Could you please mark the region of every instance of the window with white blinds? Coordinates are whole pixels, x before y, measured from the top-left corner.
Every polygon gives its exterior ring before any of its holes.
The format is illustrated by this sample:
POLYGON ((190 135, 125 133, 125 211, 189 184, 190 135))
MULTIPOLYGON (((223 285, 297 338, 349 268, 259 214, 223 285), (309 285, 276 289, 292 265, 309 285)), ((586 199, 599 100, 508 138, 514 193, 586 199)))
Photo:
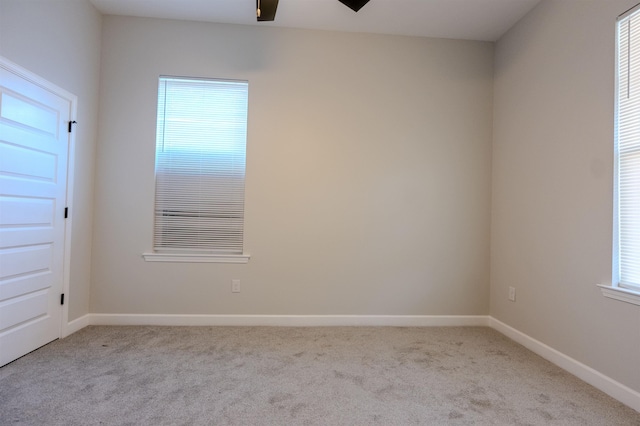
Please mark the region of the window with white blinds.
POLYGON ((248 95, 248 82, 236 81, 170 77, 161 77, 159 81, 156 137, 154 250, 158 253, 235 255, 243 253, 244 199, 248 95))
POLYGON ((618 21, 617 30, 617 98, 615 152, 615 209, 614 258, 614 285, 633 290, 640 290, 640 9, 636 8, 621 16, 618 21))

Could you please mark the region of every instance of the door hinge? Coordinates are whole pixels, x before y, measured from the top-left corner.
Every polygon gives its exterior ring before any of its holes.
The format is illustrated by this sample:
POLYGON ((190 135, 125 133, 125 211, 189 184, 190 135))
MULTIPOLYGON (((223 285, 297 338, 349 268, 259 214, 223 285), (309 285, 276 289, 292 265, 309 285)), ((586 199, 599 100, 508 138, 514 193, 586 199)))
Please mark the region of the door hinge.
POLYGON ((72 131, 72 125, 77 123, 77 121, 73 120, 74 121, 69 121, 68 124, 68 133, 71 133, 72 131))
POLYGON ((61 294, 60 303, 62 305, 64 305, 64 300, 65 294, 63 294, 65 293, 61 294))
POLYGON ((68 212, 69 208, 67 207, 65 207, 64 212, 64 218, 67 219, 68 217, 68 212))

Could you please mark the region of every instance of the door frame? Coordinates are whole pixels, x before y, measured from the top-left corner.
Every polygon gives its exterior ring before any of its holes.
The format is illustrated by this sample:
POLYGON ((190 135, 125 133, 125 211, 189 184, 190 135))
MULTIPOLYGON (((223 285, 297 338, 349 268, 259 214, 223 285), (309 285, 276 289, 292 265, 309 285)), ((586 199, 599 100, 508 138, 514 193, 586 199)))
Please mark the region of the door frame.
MULTIPOLYGON (((59 339, 66 337, 75 331, 69 325, 70 278, 71 252, 71 242, 73 218, 73 192, 76 136, 77 131, 74 128, 72 132, 68 134, 68 142, 66 180, 66 205, 71 213, 64 223, 65 229, 63 244, 63 286, 62 291, 65 296, 65 302, 62 306, 62 310, 59 339)), ((17 64, 0 55, 0 67, 70 102, 70 120, 75 121, 77 116, 77 96, 17 64)))

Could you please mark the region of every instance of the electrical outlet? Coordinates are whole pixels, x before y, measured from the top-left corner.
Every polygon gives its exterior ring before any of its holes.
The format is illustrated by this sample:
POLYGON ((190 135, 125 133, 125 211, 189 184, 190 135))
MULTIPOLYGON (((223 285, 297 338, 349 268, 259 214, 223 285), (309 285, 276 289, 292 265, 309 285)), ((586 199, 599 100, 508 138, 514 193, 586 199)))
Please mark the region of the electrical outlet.
POLYGON ((513 302, 515 302, 516 298, 516 291, 515 287, 509 287, 508 299, 513 302))
POLYGON ((240 293, 241 290, 240 285, 240 280, 238 279, 233 279, 232 282, 232 292, 235 293, 240 293))

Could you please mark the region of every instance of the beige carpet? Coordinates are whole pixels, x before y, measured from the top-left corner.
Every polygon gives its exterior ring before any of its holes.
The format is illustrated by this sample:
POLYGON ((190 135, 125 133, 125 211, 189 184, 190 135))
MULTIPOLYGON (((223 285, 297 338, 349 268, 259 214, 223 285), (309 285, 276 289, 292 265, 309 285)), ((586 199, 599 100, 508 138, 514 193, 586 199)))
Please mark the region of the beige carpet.
POLYGON ((0 425, 432 425, 640 425, 640 414, 616 401, 487 327, 417 328, 335 327, 319 328, 227 327, 88 327, 63 340, 56 341, 0 369, 0 425))

